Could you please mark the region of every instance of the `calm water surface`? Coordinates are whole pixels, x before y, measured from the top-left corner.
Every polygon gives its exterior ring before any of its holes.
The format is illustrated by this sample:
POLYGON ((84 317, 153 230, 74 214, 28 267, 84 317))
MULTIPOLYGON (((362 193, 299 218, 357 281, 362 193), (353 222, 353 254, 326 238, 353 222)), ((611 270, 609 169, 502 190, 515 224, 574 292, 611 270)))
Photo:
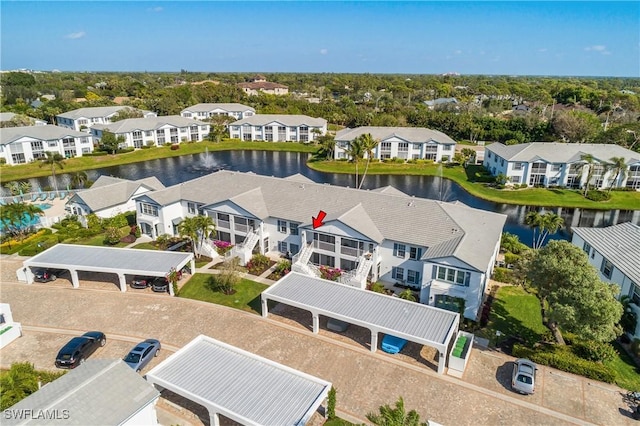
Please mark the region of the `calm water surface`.
MULTIPOLYGON (((285 177, 293 174, 300 173, 316 182, 342 186, 354 186, 354 175, 349 175, 317 172, 307 167, 306 162, 309 154, 301 153, 257 151, 223 151, 162 159, 87 171, 88 179, 95 180, 101 175, 108 175, 135 180, 155 175, 164 185, 169 186, 196 178, 212 172, 219 168, 278 177, 285 177)), ((542 209, 534 207, 503 204, 486 201, 470 195, 454 182, 434 176, 408 176, 368 175, 363 186, 368 189, 391 185, 407 194, 425 198, 447 201, 458 201, 475 208, 501 213, 508 216, 505 231, 518 235, 523 242, 530 244, 533 232, 523 224, 524 218, 529 211, 542 209)), ((551 238, 570 239, 570 227, 580 226, 589 227, 600 227, 630 221, 640 225, 640 210, 626 211, 617 210, 603 211, 560 208, 550 209, 563 217, 568 227, 551 238)), ((30 179, 35 189, 47 186, 53 186, 52 178, 30 179)), ((61 174, 57 176, 59 188, 63 188, 70 184, 70 175, 61 174)))

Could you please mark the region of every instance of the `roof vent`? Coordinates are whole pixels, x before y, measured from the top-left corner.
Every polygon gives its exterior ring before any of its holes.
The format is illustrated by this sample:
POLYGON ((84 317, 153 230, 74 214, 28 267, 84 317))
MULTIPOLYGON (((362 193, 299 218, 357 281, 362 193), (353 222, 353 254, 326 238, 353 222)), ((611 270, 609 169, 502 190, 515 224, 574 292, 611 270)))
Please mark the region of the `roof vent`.
POLYGON ((302 184, 298 187, 304 190, 305 189, 305 185, 303 184, 302 184))
POLYGON ((415 202, 411 201, 407 204, 408 207, 412 207, 416 205, 413 203, 415 202))

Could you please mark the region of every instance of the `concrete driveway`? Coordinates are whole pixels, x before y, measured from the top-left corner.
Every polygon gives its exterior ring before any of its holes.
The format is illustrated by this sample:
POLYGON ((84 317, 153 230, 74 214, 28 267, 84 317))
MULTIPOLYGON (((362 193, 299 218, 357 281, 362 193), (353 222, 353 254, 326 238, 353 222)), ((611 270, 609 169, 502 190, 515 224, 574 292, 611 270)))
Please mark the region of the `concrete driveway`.
POLYGON ((24 336, 0 352, 1 367, 8 367, 12 361, 28 360, 40 368, 51 369, 54 357, 61 345, 73 334, 91 330, 104 331, 110 342, 93 357, 122 357, 135 341, 151 337, 160 339, 164 348, 161 359, 173 348, 179 348, 201 333, 332 382, 336 388, 338 414, 355 421, 366 422, 366 413, 376 411, 380 405, 395 402, 398 396, 403 396, 407 407, 416 409, 423 419, 429 419, 445 425, 484 424, 490 425, 537 424, 635 424, 628 416, 618 388, 542 367, 540 371, 539 387, 535 395, 528 397, 513 393, 508 386, 511 358, 497 352, 474 350, 469 367, 462 379, 438 375, 426 365, 381 353, 372 353, 356 341, 335 338, 335 334, 324 330, 316 337, 303 324, 288 323, 286 318, 274 316, 264 319, 256 315, 212 304, 158 295, 95 289, 79 289, 41 284, 27 285, 12 281, 6 270, 13 267, 1 261, 2 271, 1 302, 10 303, 15 319, 27 326, 24 336))

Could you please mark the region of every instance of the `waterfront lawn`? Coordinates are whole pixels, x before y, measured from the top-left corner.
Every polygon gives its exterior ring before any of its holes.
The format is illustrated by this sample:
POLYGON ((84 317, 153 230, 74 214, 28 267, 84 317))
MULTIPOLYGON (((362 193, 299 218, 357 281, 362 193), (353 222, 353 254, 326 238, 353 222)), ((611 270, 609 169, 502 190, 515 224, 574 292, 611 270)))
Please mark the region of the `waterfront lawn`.
MULTIPOLYGON (((470 165, 466 169, 461 166, 450 166, 432 163, 427 164, 379 162, 372 162, 369 167, 367 175, 407 175, 440 176, 454 181, 471 194, 480 198, 498 203, 550 207, 583 208, 587 209, 608 210, 612 209, 631 210, 640 209, 640 193, 636 191, 611 191, 611 200, 602 202, 594 202, 583 197, 580 191, 554 188, 497 189, 479 181, 483 167, 479 165, 470 165)), ((355 174, 355 164, 347 161, 310 161, 307 165, 311 168, 322 172, 351 174, 355 174)), ((359 172, 361 176, 364 171, 367 162, 362 161, 359 165, 359 172)))
POLYGON ((178 292, 178 296, 222 305, 231 307, 249 312, 261 314, 261 307, 260 294, 269 287, 268 286, 257 282, 246 279, 241 279, 240 283, 235 287, 236 293, 232 295, 226 295, 221 292, 211 290, 208 286, 208 281, 212 274, 201 274, 195 273, 189 280, 178 292))
POLYGON ((619 356, 610 361, 605 361, 604 364, 614 370, 616 374, 616 384, 624 389, 636 391, 640 388, 640 368, 635 364, 633 360, 617 342, 614 342, 613 345, 618 352, 619 356))
MULTIPOLYGON (((247 150, 284 151, 315 153, 319 147, 311 143, 307 144, 292 142, 250 142, 233 139, 226 139, 219 143, 207 141, 180 144, 180 148, 176 150, 171 150, 169 145, 147 149, 141 149, 130 152, 113 155, 109 154, 97 156, 87 156, 70 158, 64 161, 63 173, 69 173, 112 166, 146 161, 155 159, 202 153, 206 151, 247 150)), ((31 163, 18 165, 0 165, 0 183, 36 177, 49 176, 51 172, 50 168, 40 166, 40 162, 36 161, 31 163)))

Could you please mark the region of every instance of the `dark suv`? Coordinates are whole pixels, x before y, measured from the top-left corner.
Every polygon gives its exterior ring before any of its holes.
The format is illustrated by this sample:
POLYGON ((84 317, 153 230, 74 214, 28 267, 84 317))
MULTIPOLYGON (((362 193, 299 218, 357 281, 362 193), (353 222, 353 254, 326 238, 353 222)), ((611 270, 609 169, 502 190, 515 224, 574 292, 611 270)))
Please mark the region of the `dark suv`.
POLYGON ((54 271, 47 269, 39 268, 33 270, 34 280, 36 282, 40 282, 44 283, 52 281, 55 281, 57 277, 54 271))
POLYGON ((151 288, 155 292, 168 292, 169 284, 168 280, 164 277, 158 277, 153 280, 151 288))
POLYGON ((56 367, 72 369, 83 363, 96 349, 105 345, 106 343, 106 338, 103 332, 97 331, 93 331, 85 333, 81 336, 72 338, 66 345, 61 348, 56 358, 55 363, 56 367))

